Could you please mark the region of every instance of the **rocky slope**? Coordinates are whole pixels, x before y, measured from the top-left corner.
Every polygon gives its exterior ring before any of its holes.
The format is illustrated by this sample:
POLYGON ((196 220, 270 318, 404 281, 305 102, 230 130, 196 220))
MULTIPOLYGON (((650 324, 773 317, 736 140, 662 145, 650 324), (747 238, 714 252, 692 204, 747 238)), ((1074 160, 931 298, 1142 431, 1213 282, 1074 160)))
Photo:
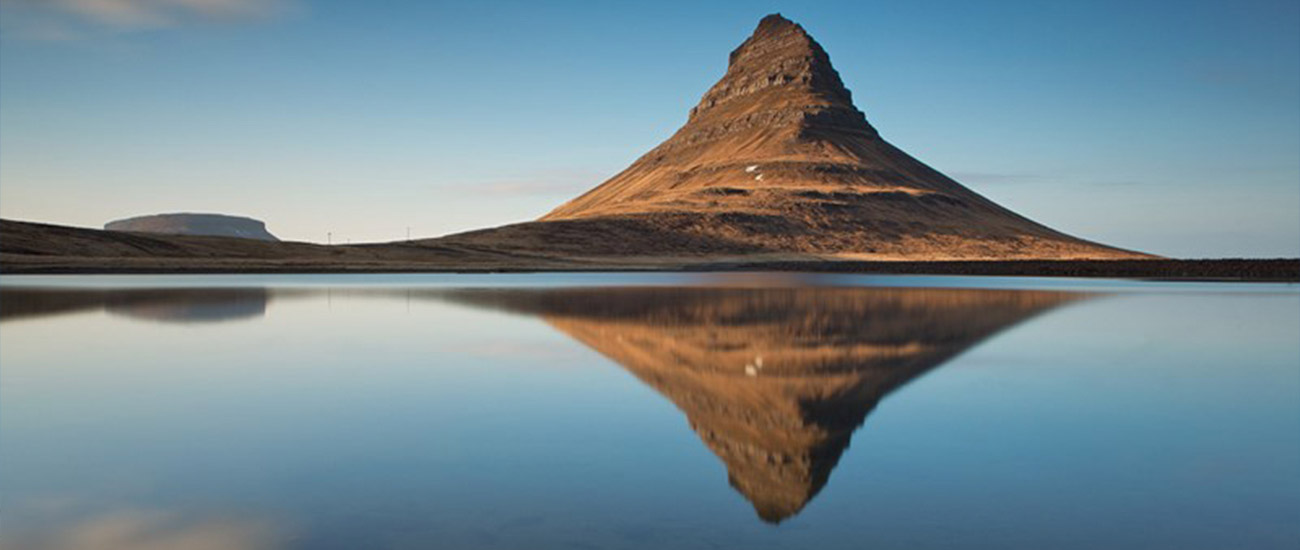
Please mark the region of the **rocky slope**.
POLYGON ((179 235, 234 237, 267 241, 279 241, 277 237, 268 232, 264 222, 252 218, 215 214, 185 213, 171 213, 134 217, 110 222, 104 225, 105 230, 114 231, 179 235))
POLYGON ((841 257, 885 260, 1134 258, 1148 256, 1078 239, 1033 222, 995 204, 884 141, 857 108, 825 51, 802 27, 776 14, 762 19, 752 36, 732 52, 726 75, 706 93, 679 131, 613 178, 534 222, 445 237, 444 242, 471 243, 511 250, 542 249, 579 256, 629 256, 662 257, 734 255, 780 257, 841 257))

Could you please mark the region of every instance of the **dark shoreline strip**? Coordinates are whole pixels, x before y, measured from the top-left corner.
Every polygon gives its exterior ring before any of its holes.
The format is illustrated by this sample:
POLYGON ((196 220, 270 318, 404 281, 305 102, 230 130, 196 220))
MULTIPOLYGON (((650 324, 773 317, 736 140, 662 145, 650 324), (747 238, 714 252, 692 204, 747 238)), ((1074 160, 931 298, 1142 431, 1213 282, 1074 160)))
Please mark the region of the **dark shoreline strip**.
POLYGON ((83 261, 62 262, 48 257, 39 262, 8 262, 0 265, 0 275, 37 274, 189 274, 428 273, 635 272, 754 272, 759 271, 864 274, 993 276, 1147 279, 1178 281, 1300 282, 1300 259, 1136 260, 1063 260, 895 262, 849 261, 706 262, 657 266, 626 265, 607 267, 579 264, 540 266, 460 266, 410 262, 345 264, 283 263, 250 261, 234 263, 211 262, 174 259, 165 265, 129 262, 119 263, 109 259, 98 265, 88 265, 83 261))

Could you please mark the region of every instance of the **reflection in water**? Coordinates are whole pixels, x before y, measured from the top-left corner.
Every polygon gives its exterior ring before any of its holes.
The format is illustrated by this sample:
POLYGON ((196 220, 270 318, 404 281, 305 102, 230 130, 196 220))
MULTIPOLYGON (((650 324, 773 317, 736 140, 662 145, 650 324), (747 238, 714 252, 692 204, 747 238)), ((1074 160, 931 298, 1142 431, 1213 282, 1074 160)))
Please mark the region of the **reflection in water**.
POLYGON ((145 320, 180 323, 199 322, 216 322, 257 318, 265 315, 269 294, 266 288, 154 289, 30 289, 0 288, 0 322, 20 319, 103 309, 111 314, 145 320))
MULTIPOLYGON (((609 287, 533 289, 424 289, 274 290, 276 298, 312 295, 437 300, 539 316, 552 326, 616 362, 677 405, 706 446, 726 464, 731 485, 750 501, 761 519, 775 523, 796 515, 823 488, 858 426, 885 395, 999 331, 1044 311, 1086 296, 1078 293, 1003 290, 842 288, 609 287)), ((53 290, 0 289, 0 321, 102 308, 113 314, 169 322, 217 321, 263 317, 271 292, 264 288, 213 289, 53 290)))
POLYGON ((725 289, 721 288, 607 288, 532 290, 460 290, 442 294, 451 301, 541 316, 551 325, 616 362, 675 403, 705 444, 727 465, 730 484, 746 497, 763 520, 775 523, 796 515, 823 487, 858 426, 885 395, 995 333, 1032 316, 1083 296, 1072 293, 1025 291, 840 288, 725 289))
MULTIPOLYGON (((576 288, 572 284, 619 284, 624 278, 601 277, 433 277, 101 278, 40 280, 52 285, 273 285, 249 291, 32 291, 16 276, 0 284, 0 548, 714 548, 1057 548, 1300 548, 1300 342, 1300 292, 1286 286, 1125 283, 1104 299, 1073 307, 1093 294, 968 290, 792 287, 783 279, 689 278, 730 287, 576 288), (268 315, 215 324, 164 325, 114 314, 144 305, 173 321, 220 308, 227 299, 268 315), (451 288, 504 283, 536 285, 530 290, 451 288)), ((964 285, 1009 284, 979 279, 860 279, 844 277, 810 281, 964 285)))

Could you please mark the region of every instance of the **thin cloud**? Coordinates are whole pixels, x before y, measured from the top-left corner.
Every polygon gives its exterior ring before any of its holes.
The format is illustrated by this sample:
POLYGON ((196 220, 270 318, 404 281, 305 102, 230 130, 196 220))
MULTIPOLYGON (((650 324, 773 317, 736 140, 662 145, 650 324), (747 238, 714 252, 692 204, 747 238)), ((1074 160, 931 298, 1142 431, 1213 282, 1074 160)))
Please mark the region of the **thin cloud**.
POLYGON ((581 184, 538 181, 502 181, 473 186, 478 191, 493 194, 516 195, 542 195, 569 194, 579 192, 584 189, 581 184))
POLYGON ((5 30, 14 31, 23 38, 52 41, 77 39, 104 32, 121 33, 180 27, 193 24, 242 22, 266 20, 285 14, 297 6, 292 0, 3 0, 5 30))
POLYGON ((1028 173, 967 172, 953 172, 949 175, 958 182, 980 185, 1021 184, 1053 184, 1076 185, 1115 186, 1125 186, 1140 185, 1145 182, 1134 180, 1096 180, 1067 175, 1050 176, 1028 173))
POLYGON ((954 172, 949 175, 957 181, 981 184, 1002 184, 1025 183, 1034 183, 1048 181, 1050 178, 1035 174, 1023 173, 968 172, 954 172))
POLYGON ((609 175, 588 170, 559 168, 561 169, 545 169, 527 174, 494 181, 457 183, 450 185, 460 189, 471 189, 476 192, 500 195, 525 196, 534 196, 575 195, 591 188, 605 179, 609 175))

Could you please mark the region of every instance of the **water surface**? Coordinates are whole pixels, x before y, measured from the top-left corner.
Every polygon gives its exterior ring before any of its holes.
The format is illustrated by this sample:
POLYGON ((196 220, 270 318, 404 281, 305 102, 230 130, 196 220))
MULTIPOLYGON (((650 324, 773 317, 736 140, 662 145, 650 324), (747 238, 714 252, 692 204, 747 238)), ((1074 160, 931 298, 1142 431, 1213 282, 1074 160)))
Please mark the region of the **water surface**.
POLYGON ((0 286, 0 548, 1296 548, 1300 541, 1300 298, 1296 286, 938 277, 587 274, 486 276, 459 275, 4 277, 0 286))

